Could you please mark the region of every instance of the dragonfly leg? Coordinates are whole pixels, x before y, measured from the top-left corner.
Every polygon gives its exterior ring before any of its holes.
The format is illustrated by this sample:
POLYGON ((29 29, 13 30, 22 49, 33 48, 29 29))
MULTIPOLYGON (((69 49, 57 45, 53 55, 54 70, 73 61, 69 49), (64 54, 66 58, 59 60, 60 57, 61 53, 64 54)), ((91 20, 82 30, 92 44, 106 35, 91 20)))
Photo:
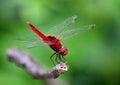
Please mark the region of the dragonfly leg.
POLYGON ((64 57, 59 53, 59 49, 56 53, 56 58, 60 59, 59 60, 59 62, 57 60, 57 63, 61 62, 61 61, 64 62, 66 61, 64 57))
POLYGON ((59 53, 56 52, 56 60, 57 64, 59 62, 58 58, 59 60, 59 53))
POLYGON ((58 62, 58 56, 56 52, 56 58, 55 59, 58 64, 59 60, 58 62))
POLYGON ((65 62, 66 61, 64 57, 58 53, 59 62, 60 61, 65 62))
POLYGON ((62 58, 65 63, 67 61, 63 55, 62 58))
POLYGON ((53 62, 53 57, 56 53, 57 52, 53 53, 50 57, 50 59, 55 66, 54 60, 53 62))

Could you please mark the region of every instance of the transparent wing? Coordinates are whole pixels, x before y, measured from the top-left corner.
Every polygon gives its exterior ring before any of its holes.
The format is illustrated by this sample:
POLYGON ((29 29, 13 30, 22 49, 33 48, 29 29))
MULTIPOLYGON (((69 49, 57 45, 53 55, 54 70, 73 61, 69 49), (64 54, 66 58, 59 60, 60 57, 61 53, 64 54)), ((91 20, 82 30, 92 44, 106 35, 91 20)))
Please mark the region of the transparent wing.
POLYGON ((37 41, 38 42, 33 42, 27 45, 26 48, 34 48, 35 47, 47 45, 46 43, 37 41))
POLYGON ((76 19, 77 21, 77 16, 73 16, 67 19, 62 23, 56 26, 55 26, 49 30, 47 34, 51 35, 50 34, 57 36, 56 37, 66 30, 71 24, 75 23, 76 19))
POLYGON ((24 37, 16 37, 15 40, 24 41, 34 41, 32 42, 37 41, 41 41, 41 39, 39 37, 35 36, 26 36, 24 37))
POLYGON ((90 24, 92 25, 88 25, 81 28, 75 29, 73 29, 69 30, 69 29, 61 33, 61 36, 60 34, 58 38, 61 40, 65 40, 80 33, 84 31, 90 30, 91 29, 95 27, 97 25, 93 24, 90 24))
POLYGON ((28 41, 29 44, 25 47, 27 48, 32 48, 40 46, 43 46, 47 44, 43 42, 39 37, 35 36, 27 36, 25 37, 21 37, 15 38, 15 40, 24 41, 28 41))

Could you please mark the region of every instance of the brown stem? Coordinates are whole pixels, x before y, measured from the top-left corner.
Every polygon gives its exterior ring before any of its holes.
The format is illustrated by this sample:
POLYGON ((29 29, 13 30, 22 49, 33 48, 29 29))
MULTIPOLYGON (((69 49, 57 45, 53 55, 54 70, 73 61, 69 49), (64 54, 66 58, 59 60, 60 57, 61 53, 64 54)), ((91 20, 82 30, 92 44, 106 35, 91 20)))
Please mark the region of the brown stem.
POLYGON ((8 59, 12 62, 13 62, 19 66, 20 67, 26 70, 33 78, 38 79, 46 79, 44 80, 49 79, 53 79, 57 78, 62 74, 67 71, 68 71, 68 65, 67 67, 66 63, 62 62, 60 62, 51 70, 53 71, 46 70, 46 69, 42 67, 42 65, 37 63, 32 57, 30 54, 22 52, 15 48, 10 48, 12 49, 8 49, 7 52, 8 59))

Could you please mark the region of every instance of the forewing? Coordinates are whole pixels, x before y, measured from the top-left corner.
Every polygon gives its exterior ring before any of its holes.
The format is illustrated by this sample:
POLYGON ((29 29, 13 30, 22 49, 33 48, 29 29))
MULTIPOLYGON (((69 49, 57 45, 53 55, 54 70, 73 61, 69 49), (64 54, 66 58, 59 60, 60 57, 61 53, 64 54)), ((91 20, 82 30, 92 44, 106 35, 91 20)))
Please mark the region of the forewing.
POLYGON ((64 31, 58 38, 61 40, 65 40, 76 35, 80 33, 91 29, 95 27, 97 25, 94 24, 90 24, 92 25, 88 25, 81 28, 73 29, 64 31))
POLYGON ((62 31, 63 32, 68 28, 69 28, 70 25, 74 23, 75 23, 76 19, 77 21, 77 16, 73 16, 67 19, 63 22, 60 24, 56 26, 55 26, 49 30, 47 34, 51 35, 55 35, 56 37, 60 35, 61 33, 62 35, 62 31))

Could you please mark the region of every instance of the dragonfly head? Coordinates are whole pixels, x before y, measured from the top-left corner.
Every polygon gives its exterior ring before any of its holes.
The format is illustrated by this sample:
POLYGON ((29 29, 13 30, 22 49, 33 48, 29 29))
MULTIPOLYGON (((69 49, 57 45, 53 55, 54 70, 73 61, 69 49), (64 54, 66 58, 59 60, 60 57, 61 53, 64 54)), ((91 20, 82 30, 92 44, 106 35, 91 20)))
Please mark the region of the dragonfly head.
POLYGON ((59 53, 63 56, 67 55, 68 53, 68 52, 67 48, 63 47, 59 50, 59 53))

